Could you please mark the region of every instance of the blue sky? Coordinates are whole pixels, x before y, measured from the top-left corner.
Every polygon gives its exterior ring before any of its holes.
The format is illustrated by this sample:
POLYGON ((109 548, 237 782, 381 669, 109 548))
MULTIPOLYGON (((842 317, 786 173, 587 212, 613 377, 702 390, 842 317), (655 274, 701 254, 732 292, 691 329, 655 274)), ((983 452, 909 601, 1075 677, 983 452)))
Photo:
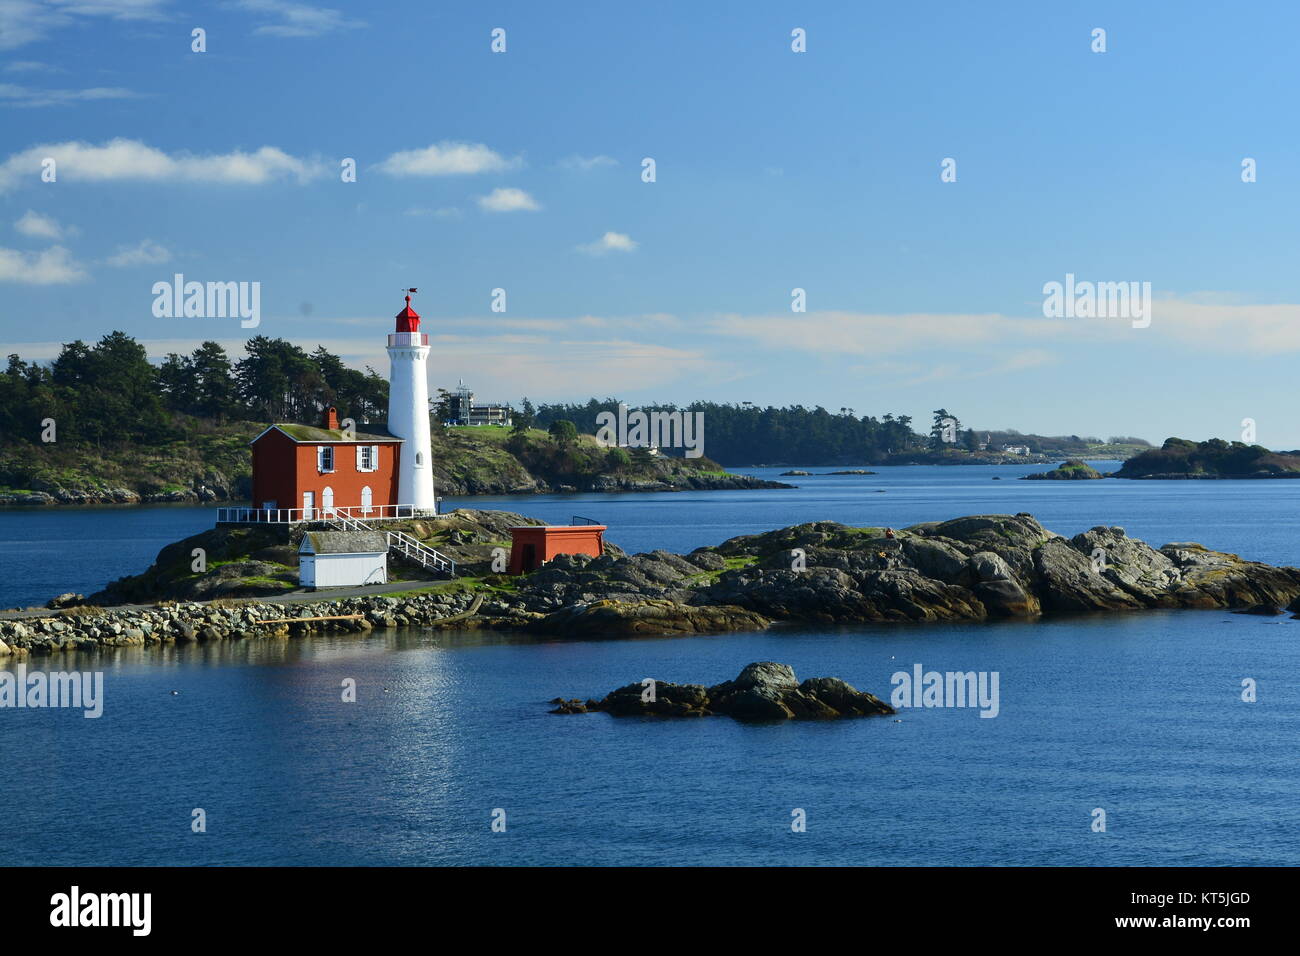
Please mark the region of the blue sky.
POLYGON ((1208 3, 651 4, 174 2, 170 0, 0 0, 0 349, 51 358, 61 342, 124 328, 158 356, 214 338, 235 352, 254 333, 327 347, 387 373, 383 339, 409 285, 434 342, 433 384, 466 380, 486 399, 553 401, 616 394, 632 403, 700 398, 927 415, 942 405, 973 426, 1059 433, 1238 438, 1246 416, 1271 448, 1300 447, 1292 381, 1299 346, 1300 144, 1288 106, 1300 72, 1293 45, 1300 18, 1291 5, 1208 3), (1120 319, 1045 319, 1042 286, 1069 273, 1094 281, 1151 281, 1156 300, 1148 329, 1120 319), (262 324, 248 331, 229 318, 155 319, 151 286, 179 272, 191 280, 261 282, 262 324), (41 157, 59 161, 58 182, 40 182, 41 157), (807 313, 790 312, 793 288, 806 289, 807 313), (940 182, 940 162, 956 159, 957 182, 940 182), (357 160, 357 182, 339 180, 344 157, 357 160), (492 289, 506 289, 507 312, 490 311, 492 289), (1244 157, 1256 159, 1258 182, 1241 182, 1244 157), (657 182, 641 182, 642 158, 655 158, 657 182), (807 30, 807 53, 791 51, 793 28, 807 30), (193 28, 206 29, 207 52, 191 52, 193 28), (506 30, 506 53, 490 51, 492 29, 506 30), (1106 53, 1091 52, 1095 27, 1106 29, 1106 53))

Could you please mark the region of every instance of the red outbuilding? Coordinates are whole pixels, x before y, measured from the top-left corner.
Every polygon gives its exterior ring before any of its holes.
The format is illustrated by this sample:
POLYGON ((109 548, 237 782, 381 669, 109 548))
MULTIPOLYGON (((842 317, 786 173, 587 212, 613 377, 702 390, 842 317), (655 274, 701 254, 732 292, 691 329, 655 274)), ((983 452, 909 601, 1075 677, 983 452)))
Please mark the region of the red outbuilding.
POLYGON ((367 426, 367 432, 340 430, 336 408, 328 407, 320 427, 281 423, 271 425, 252 441, 253 469, 253 510, 264 513, 260 520, 311 520, 325 514, 340 512, 356 518, 398 517, 398 465, 403 441, 381 427, 367 426))
POLYGON ((547 561, 561 554, 581 554, 597 557, 603 553, 603 534, 608 526, 591 524, 564 526, 520 526, 511 528, 512 544, 509 574, 520 574, 535 570, 547 561))

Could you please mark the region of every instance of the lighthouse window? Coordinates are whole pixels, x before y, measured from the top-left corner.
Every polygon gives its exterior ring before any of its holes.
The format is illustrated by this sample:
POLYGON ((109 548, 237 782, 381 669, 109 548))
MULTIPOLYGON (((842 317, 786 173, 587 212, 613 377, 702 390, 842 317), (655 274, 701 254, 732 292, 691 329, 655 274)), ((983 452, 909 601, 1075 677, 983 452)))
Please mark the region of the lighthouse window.
POLYGON ((318 449, 318 470, 322 473, 328 473, 335 471, 334 458, 334 448, 331 446, 320 446, 318 449))
POLYGON ((417 452, 415 458, 415 463, 417 467, 423 467, 423 457, 422 452, 417 452))

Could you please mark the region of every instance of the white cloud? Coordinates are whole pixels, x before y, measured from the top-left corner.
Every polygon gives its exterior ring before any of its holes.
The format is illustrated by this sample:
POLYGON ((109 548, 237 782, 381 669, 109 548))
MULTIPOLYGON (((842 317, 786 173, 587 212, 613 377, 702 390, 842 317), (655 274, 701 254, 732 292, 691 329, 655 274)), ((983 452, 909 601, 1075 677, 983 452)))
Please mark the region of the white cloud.
POLYGON ((366 25, 363 21, 349 20, 339 10, 280 0, 239 0, 239 6, 250 12, 267 15, 278 18, 279 22, 260 25, 253 30, 254 34, 272 36, 299 38, 314 37, 339 30, 362 27, 366 25))
POLYGON ((638 243, 625 234, 608 230, 600 239, 588 244, 583 244, 575 247, 580 251, 590 255, 598 256, 613 252, 632 252, 638 247, 638 243))
POLYGON ((401 151, 392 154, 377 166, 379 170, 392 176, 431 176, 464 175, 504 171, 514 168, 520 164, 519 160, 507 160, 486 145, 458 142, 444 141, 421 149, 401 151))
POLYGON ((138 94, 128 89, 113 87, 99 87, 76 90, 57 90, 37 89, 11 84, 0 84, 0 103, 26 108, 68 105, 77 102, 82 102, 137 98, 138 94))
POLYGON ((524 191, 516 188, 498 188, 488 195, 478 197, 477 201, 480 207, 486 211, 493 212, 536 211, 541 208, 534 198, 524 191))
POLYGON ((0 0, 0 49, 13 49, 46 38, 54 32, 74 24, 80 20, 97 17, 117 21, 162 20, 162 9, 168 0, 43 0, 0 0))
MULTIPOLYGON (((689 344, 639 341, 620 332, 598 338, 591 336, 591 321, 627 328, 633 334, 655 328, 643 315, 596 320, 592 317, 546 321, 534 335, 499 333, 489 317, 476 315, 438 319, 439 333, 431 332, 431 340, 444 360, 443 369, 456 369, 455 376, 435 383, 449 385, 462 375, 484 399, 516 402, 523 395, 584 399, 593 395, 613 395, 648 389, 693 388, 701 380, 724 381, 736 374, 732 364, 689 344), (567 386, 579 391, 569 394, 557 390, 555 368, 580 363, 585 375, 567 386)), ((388 327, 371 316, 357 319, 295 318, 287 331, 282 324, 291 319, 273 319, 280 334, 309 350, 322 346, 356 369, 370 365, 386 376, 389 368, 383 333, 388 327), (367 330, 358 336, 322 334, 322 325, 358 326, 367 330)), ((159 362, 170 352, 189 354, 205 340, 198 338, 140 339, 151 359, 159 362)), ((30 359, 52 359, 60 353, 63 344, 58 341, 11 343, 5 347, 30 359)), ((243 357, 246 338, 217 339, 233 358, 243 357)))
POLYGON ((1267 355, 1275 353, 1300 351, 1300 305, 1290 304, 1249 305, 1219 304, 1205 300, 1211 297, 1202 292, 1192 299, 1178 298, 1156 299, 1152 306, 1152 323, 1148 331, 1170 336, 1182 342, 1215 354, 1229 352, 1267 355))
POLYGON ((599 168, 610 167, 619 165, 617 160, 606 155, 599 155, 592 157, 584 157, 575 154, 560 161, 558 165, 562 168, 583 172, 587 172, 599 168))
POLYGON ((713 332, 746 339, 755 344, 778 350, 792 349, 831 356, 846 354, 874 355, 904 352, 914 349, 961 348, 1008 339, 1013 340, 1033 332, 1034 323, 1029 320, 1017 320, 996 314, 921 313, 903 314, 873 314, 836 311, 821 311, 777 316, 746 316, 731 314, 721 316, 708 323, 713 332))
MULTIPOLYGON (((48 37, 61 30, 92 19, 119 21, 161 21, 169 18, 168 0, 0 0, 0 49, 13 49, 48 37)), ((253 34, 286 37, 313 37, 340 30, 365 26, 364 22, 347 18, 337 9, 286 0, 237 0, 234 5, 264 20, 254 29, 253 34)))
POLYGON ((296 158, 275 147, 264 146, 252 152, 234 151, 225 154, 195 155, 183 152, 169 154, 136 140, 117 138, 98 146, 76 141, 35 146, 9 156, 0 166, 0 192, 13 188, 21 181, 39 182, 45 158, 55 159, 58 181, 125 181, 194 182, 228 184, 259 184, 291 177, 301 182, 322 174, 324 168, 320 161, 296 158))
POLYGON ((0 282, 8 282, 37 285, 65 284, 80 281, 87 278, 87 273, 72 257, 68 250, 60 246, 54 246, 40 252, 32 253, 0 248, 0 282))
POLYGON ((62 67, 56 66, 37 61, 13 61, 5 66, 5 72, 65 73, 67 71, 62 67))
POLYGON ((76 235, 78 231, 73 227, 63 227, 53 218, 30 209, 14 223, 14 227, 20 234, 34 238, 53 240, 58 240, 68 236, 76 235))
POLYGON ((405 214, 409 216, 422 217, 428 216, 445 219, 459 219, 464 215, 458 207, 424 207, 414 206, 406 209, 405 214))
POLYGON ((700 327, 769 350, 810 352, 825 358, 848 355, 868 356, 913 354, 931 356, 940 350, 978 352, 1005 361, 1013 354, 1022 366, 1006 366, 1009 371, 1052 360, 1040 347, 1096 344, 1159 355, 1171 348, 1183 348, 1210 355, 1237 354, 1261 355, 1300 352, 1300 304, 1237 305, 1234 293, 1198 293, 1188 296, 1157 298, 1152 302, 1150 327, 1134 328, 1129 319, 1109 318, 1046 319, 1039 315, 1023 318, 994 313, 913 313, 881 314, 827 311, 780 315, 723 315, 704 321, 700 327))
POLYGON ((150 239, 146 239, 134 246, 119 246, 117 253, 107 259, 106 264, 115 267, 128 267, 140 265, 153 265, 165 263, 172 258, 171 252, 164 247, 150 239))

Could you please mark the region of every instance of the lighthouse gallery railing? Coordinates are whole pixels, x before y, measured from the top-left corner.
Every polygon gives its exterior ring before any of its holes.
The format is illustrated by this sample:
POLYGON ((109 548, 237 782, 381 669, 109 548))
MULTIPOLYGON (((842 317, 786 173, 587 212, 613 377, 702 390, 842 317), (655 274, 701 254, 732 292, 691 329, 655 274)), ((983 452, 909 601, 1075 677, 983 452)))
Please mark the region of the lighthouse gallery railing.
POLYGON ((388 346, 393 347, 428 346, 428 337, 427 333, 411 332, 388 333, 388 346))
POLYGON ((390 505, 304 508, 289 509, 285 508, 270 509, 246 507, 218 507, 217 523, 260 524, 291 524, 307 521, 328 520, 335 517, 368 520, 390 520, 432 517, 438 517, 432 511, 405 504, 390 505))

